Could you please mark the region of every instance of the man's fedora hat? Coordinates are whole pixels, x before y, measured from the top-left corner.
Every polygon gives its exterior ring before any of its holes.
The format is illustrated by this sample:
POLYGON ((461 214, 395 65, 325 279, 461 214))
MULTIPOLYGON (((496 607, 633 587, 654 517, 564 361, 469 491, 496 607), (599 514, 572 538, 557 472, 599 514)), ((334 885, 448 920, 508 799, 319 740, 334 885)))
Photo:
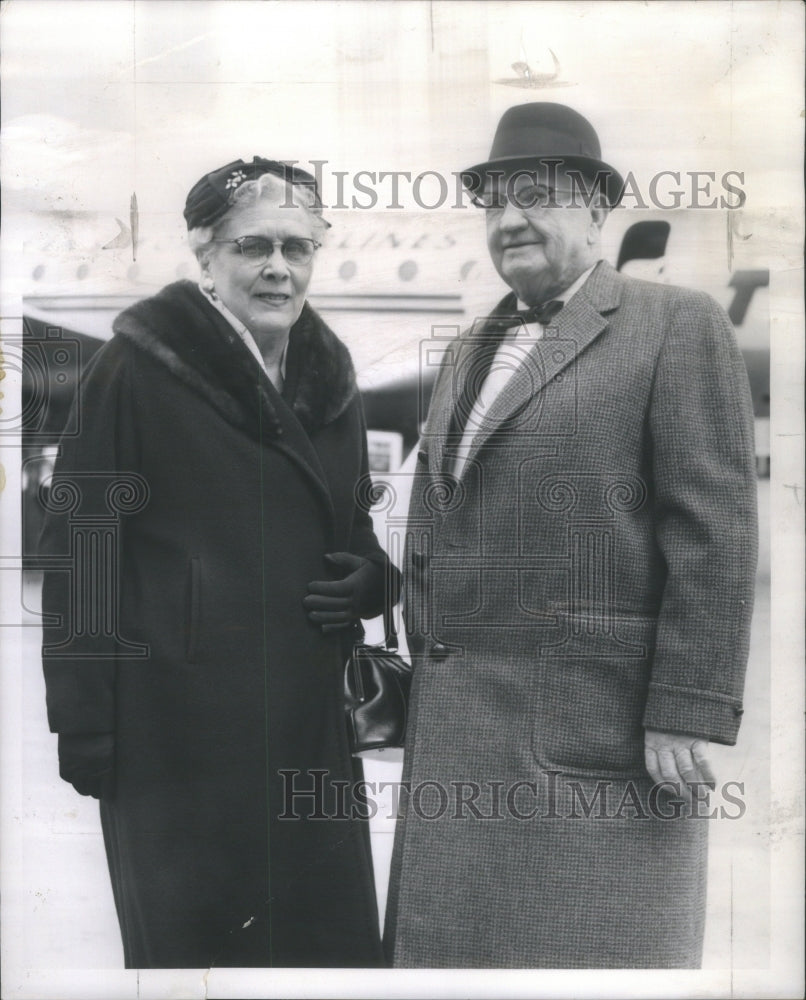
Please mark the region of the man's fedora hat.
POLYGON ((533 169, 546 160, 561 160, 560 168, 579 170, 587 180, 599 179, 610 207, 615 206, 623 196, 624 182, 619 173, 601 159, 601 147, 596 131, 583 115, 564 105, 545 102, 533 102, 509 108, 502 117, 496 131, 488 161, 473 166, 461 172, 462 181, 474 195, 482 188, 486 174, 494 171, 500 176, 507 176, 519 169, 533 169))

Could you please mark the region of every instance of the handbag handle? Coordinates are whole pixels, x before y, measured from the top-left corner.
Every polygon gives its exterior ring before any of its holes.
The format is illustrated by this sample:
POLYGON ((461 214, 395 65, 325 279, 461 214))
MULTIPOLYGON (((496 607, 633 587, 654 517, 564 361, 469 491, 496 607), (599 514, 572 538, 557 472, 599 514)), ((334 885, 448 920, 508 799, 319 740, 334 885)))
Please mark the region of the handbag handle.
MULTIPOLYGON (((389 598, 392 592, 393 567, 391 563, 387 563, 387 571, 385 575, 385 585, 383 615, 384 631, 384 645, 391 652, 397 652, 399 647, 397 631, 394 620, 394 606, 389 598)), ((360 643, 365 639, 365 631, 360 618, 355 620, 354 627, 354 641, 360 643)))
MULTIPOLYGON (((391 606, 387 596, 384 607, 383 614, 385 639, 384 642, 387 649, 392 652, 398 652, 398 637, 394 619, 393 606, 391 606)), ((387 588, 387 595, 389 592, 387 588)))

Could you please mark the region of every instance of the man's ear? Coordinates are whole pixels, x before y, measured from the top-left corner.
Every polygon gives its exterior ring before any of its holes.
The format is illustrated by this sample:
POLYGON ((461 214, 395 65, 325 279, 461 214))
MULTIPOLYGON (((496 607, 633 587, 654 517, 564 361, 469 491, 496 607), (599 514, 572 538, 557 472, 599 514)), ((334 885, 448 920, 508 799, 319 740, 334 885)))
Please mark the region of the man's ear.
POLYGON ((592 200, 590 206, 592 227, 594 225, 596 230, 592 229, 589 238, 589 243, 597 239, 601 230, 605 223, 610 211, 610 207, 603 191, 598 191, 592 200))

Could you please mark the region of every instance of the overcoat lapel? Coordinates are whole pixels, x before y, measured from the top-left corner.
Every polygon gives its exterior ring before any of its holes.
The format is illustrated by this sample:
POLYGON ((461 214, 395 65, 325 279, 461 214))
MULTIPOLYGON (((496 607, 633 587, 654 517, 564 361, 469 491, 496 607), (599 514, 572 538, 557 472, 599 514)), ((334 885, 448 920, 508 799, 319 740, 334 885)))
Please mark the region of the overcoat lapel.
POLYGON ((440 474, 444 457, 447 436, 458 394, 457 373, 461 374, 461 359, 473 348, 467 338, 457 338, 448 347, 433 392, 424 434, 424 438, 428 443, 428 468, 431 475, 436 476, 440 474))
POLYGON ((238 335, 192 282, 180 281, 166 287, 153 298, 135 304, 117 318, 114 328, 119 335, 126 337, 204 398, 229 422, 267 447, 280 451, 294 463, 319 498, 331 526, 335 528, 335 512, 326 473, 310 437, 344 412, 357 392, 353 367, 347 350, 307 303, 291 332, 288 355, 288 370, 292 391, 281 397, 238 335))
POLYGON ((493 402, 473 440, 465 470, 492 435, 504 424, 526 408, 539 392, 580 355, 608 326, 606 315, 618 307, 621 294, 620 280, 616 272, 603 261, 559 314, 540 340, 536 342, 500 394, 493 402))
POLYGON ((492 338, 499 342, 502 335, 493 330, 494 325, 500 323, 500 316, 516 312, 516 300, 514 294, 509 294, 498 305, 494 314, 484 319, 477 319, 473 326, 461 337, 452 342, 447 349, 431 401, 425 435, 431 442, 429 450, 429 471, 436 476, 442 469, 448 436, 455 408, 459 400, 463 398, 469 375, 476 370, 476 360, 486 348, 492 338))
POLYGON ((332 496, 326 474, 316 450, 300 421, 286 401, 277 391, 264 372, 254 365, 263 384, 263 391, 271 402, 282 433, 278 435, 263 432, 264 428, 259 426, 259 437, 261 445, 271 448, 282 453, 299 468, 317 494, 327 514, 331 527, 334 531, 336 522, 332 496))

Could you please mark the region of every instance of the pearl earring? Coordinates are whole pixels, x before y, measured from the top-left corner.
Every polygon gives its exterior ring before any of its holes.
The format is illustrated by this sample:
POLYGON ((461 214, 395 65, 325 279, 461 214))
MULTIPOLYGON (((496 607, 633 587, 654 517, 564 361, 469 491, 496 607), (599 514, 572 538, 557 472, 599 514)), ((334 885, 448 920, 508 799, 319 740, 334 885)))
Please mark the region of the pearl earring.
POLYGON ((217 300, 218 297, 215 291, 215 286, 213 278, 209 275, 207 275, 203 278, 202 285, 203 290, 213 299, 217 300))

